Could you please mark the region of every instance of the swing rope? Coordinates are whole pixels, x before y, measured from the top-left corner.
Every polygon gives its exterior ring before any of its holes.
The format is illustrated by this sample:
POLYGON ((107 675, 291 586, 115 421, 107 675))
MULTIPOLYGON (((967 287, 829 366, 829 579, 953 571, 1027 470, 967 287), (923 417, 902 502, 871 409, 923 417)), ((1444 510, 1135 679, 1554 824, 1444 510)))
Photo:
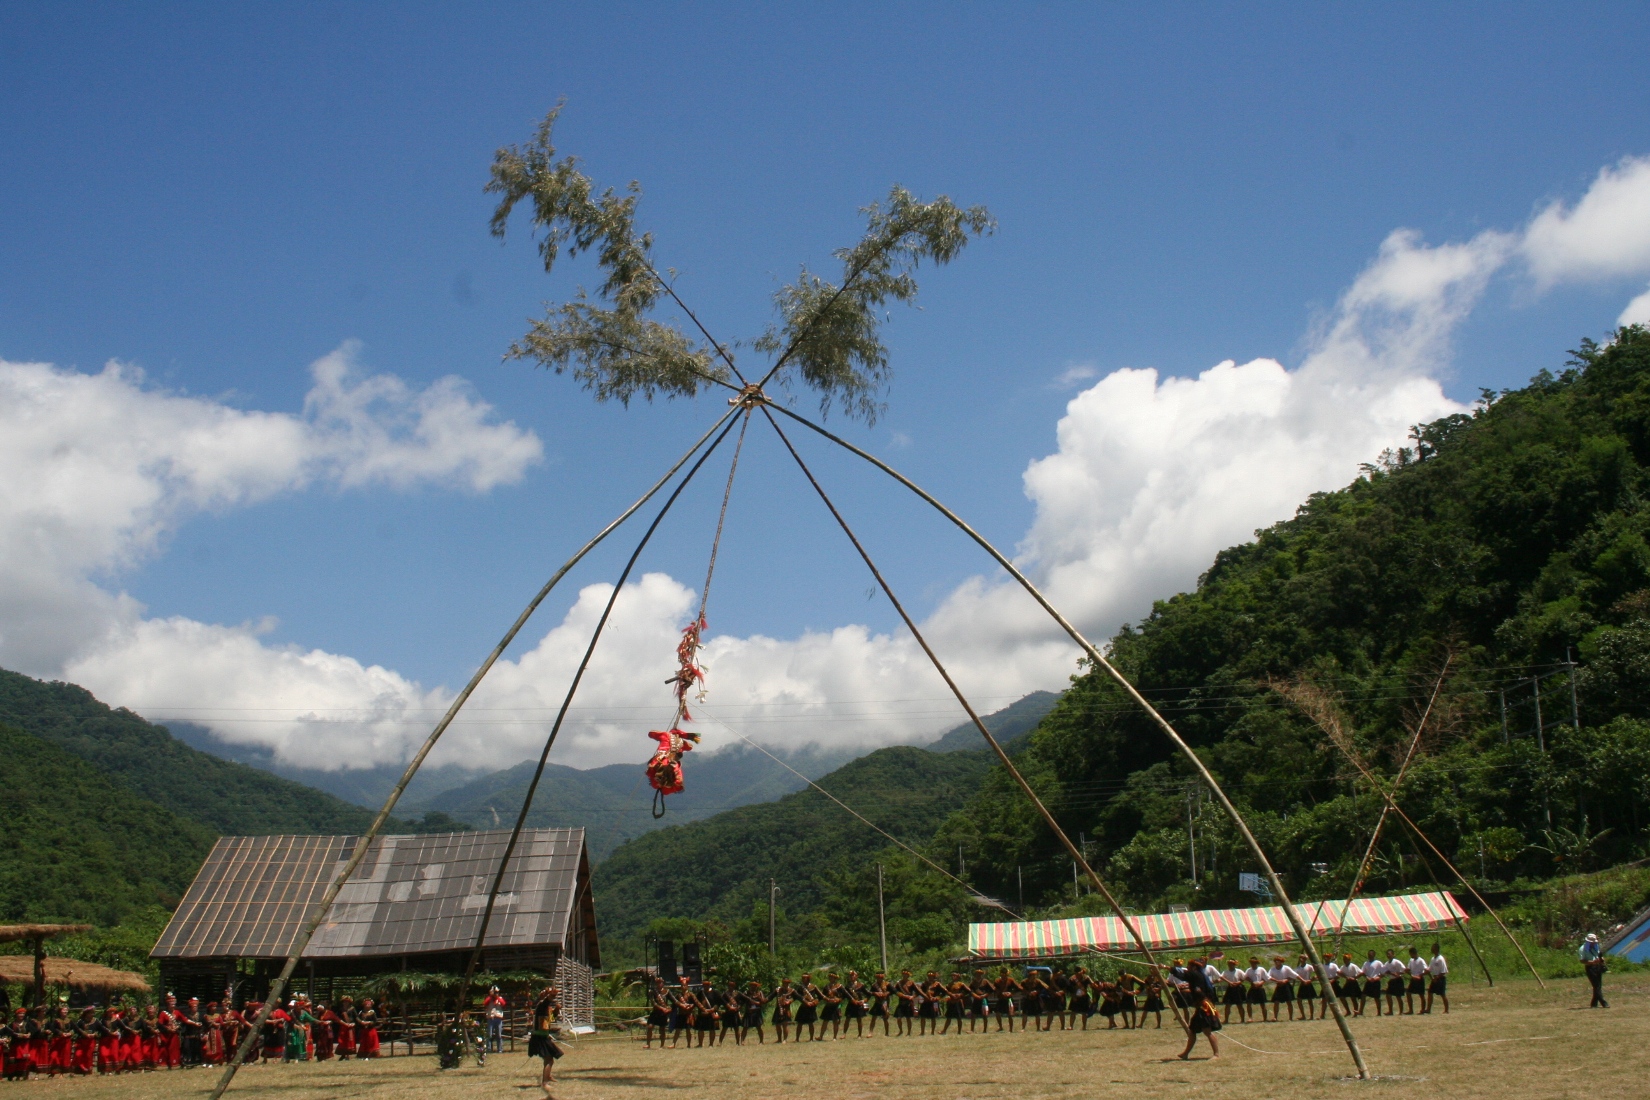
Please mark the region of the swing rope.
POLYGON ((489 890, 475 945, 470 955, 460 996, 461 1002, 468 1006, 471 981, 480 960, 491 919, 506 870, 523 830, 550 753, 624 585, 645 548, 671 508, 691 481, 733 428, 733 423, 725 418, 726 426, 682 478, 660 509, 634 549, 614 586, 572 680, 546 740, 514 826, 489 890))
MULTIPOLYGON (((715 530, 699 607, 695 617, 684 630, 677 652, 679 664, 678 672, 666 683, 674 683, 677 696, 676 713, 669 727, 672 733, 685 721, 692 721, 687 699, 693 685, 699 684, 697 701, 702 702, 705 694, 703 670, 698 664, 697 653, 702 646, 701 636, 707 625, 706 612, 730 499, 750 419, 751 402, 741 401, 744 413, 732 458, 715 530)), ((651 808, 652 817, 657 820, 665 816, 665 789, 655 784, 651 808)), ((679 755, 673 765, 678 771, 679 784, 679 755)))

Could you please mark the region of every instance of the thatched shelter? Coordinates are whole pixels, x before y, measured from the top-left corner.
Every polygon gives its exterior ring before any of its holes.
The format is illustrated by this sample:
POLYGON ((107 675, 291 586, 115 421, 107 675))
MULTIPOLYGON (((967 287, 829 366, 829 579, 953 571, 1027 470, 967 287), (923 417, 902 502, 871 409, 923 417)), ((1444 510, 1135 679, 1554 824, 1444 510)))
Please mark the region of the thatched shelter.
MULTIPOLYGON (((27 923, 0 926, 0 942, 31 941, 33 946, 31 973, 27 976, 4 979, 33 984, 33 1003, 37 1005, 43 1003, 47 978, 45 944, 47 939, 90 931, 93 926, 82 924, 60 924, 27 923)), ((19 956, 10 956, 6 958, 22 958, 19 956)))
MULTIPOLYGON (((59 957, 49 957, 43 960, 44 981, 46 985, 65 987, 79 991, 95 990, 133 992, 150 992, 150 982, 142 974, 114 969, 100 964, 59 957)), ((0 956, 0 981, 29 983, 35 980, 34 960, 27 956, 0 956)))

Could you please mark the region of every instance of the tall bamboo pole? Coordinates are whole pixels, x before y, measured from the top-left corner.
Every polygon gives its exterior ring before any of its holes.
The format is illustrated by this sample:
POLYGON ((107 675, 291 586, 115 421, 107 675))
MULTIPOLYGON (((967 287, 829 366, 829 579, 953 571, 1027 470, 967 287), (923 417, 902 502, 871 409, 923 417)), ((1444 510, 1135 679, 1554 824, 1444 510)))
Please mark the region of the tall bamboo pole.
MULTIPOLYGON (((1023 588, 1085 653, 1092 666, 1103 670, 1143 710, 1180 751, 1216 797, 1261 865, 1292 927, 1318 973, 1326 973, 1323 960, 1269 859, 1244 819, 1205 765, 1180 735, 1103 654, 1056 609, 1040 591, 1006 556, 940 501, 880 459, 780 405, 769 405, 764 408, 773 408, 874 465, 922 498, 978 544, 1023 588)), ((1328 1002, 1337 1025, 1355 1063, 1360 1079, 1369 1077, 1364 1057, 1338 1003, 1332 997, 1328 1002)))
POLYGON ((549 593, 566 574, 667 484, 719 428, 739 411, 736 405, 714 423, 652 487, 568 559, 535 595, 454 700, 410 762, 365 834, 358 838, 353 855, 337 875, 303 925, 287 959, 247 1035, 237 1047, 209 1099, 219 1100, 232 1082, 240 1065, 256 1041, 314 934, 346 882, 353 875, 420 766, 476 688, 549 593))

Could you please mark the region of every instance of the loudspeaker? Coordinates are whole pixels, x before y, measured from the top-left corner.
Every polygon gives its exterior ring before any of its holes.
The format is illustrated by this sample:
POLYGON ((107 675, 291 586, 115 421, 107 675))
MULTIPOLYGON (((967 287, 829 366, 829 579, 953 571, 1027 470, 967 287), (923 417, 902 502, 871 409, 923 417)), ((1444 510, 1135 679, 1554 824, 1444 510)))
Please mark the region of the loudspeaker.
POLYGON ((700 946, 696 940, 682 943, 682 969, 692 984, 697 985, 702 982, 702 968, 700 954, 700 946))
POLYGON ((673 942, 661 940, 658 944, 658 974, 667 986, 676 986, 679 977, 673 942))

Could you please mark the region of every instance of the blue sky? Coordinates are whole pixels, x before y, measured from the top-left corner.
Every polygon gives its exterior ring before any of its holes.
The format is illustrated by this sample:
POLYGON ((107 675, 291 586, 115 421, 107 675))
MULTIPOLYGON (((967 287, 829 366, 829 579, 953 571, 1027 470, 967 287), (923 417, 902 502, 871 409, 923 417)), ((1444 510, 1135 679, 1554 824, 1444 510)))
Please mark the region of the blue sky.
MULTIPOLYGON (((487 234, 486 171, 495 147, 525 139, 546 108, 566 98, 557 141, 603 183, 642 182, 642 218, 685 295, 723 340, 752 336, 768 321, 771 291, 859 234, 857 208, 894 184, 991 207, 1001 228, 949 268, 924 275, 921 311, 896 311, 887 332, 896 376, 884 420, 849 432, 948 499, 1006 547, 1035 535, 1041 514, 1022 481, 1029 463, 1054 454, 1067 401, 1121 367, 1191 378, 1224 360, 1306 362, 1392 231, 1411 227, 1431 246, 1517 232, 1550 203, 1578 204, 1604 169, 1650 153, 1644 5, 1175 6, 729 5, 132 5, 11 4, 0 20, 0 359, 93 374, 111 359, 142 368, 144 389, 239 410, 299 415, 313 384, 309 364, 356 340, 355 369, 422 388, 449 374, 542 445, 543 459, 480 491, 436 479, 364 486, 343 475, 172 514, 138 550, 87 560, 88 583, 142 603, 148 618, 260 627, 262 646, 313 648, 391 670, 428 691, 456 686, 554 564, 627 501, 717 413, 720 399, 629 408, 597 406, 568 380, 499 359, 528 316, 592 277, 579 263, 545 276, 522 225, 501 245, 487 234)), ((764 435, 743 467, 711 615, 717 633, 784 639, 854 623, 890 630, 890 613, 764 435)), ((1436 380, 1456 402, 1558 365, 1582 336, 1603 337, 1650 277, 1626 261, 1546 282, 1510 261, 1492 268, 1410 375, 1436 380)), ((917 609, 933 614, 985 563, 873 478, 823 456, 821 464, 917 609)), ((689 497, 646 566, 697 584, 712 522, 714 486, 689 497)), ((1090 627, 1103 635, 1196 575, 1142 578, 1127 600, 1096 607, 1090 627)), ((143 676, 105 671, 103 691, 132 690, 153 711, 215 702, 142 695, 143 676)), ((1063 670, 989 682, 990 701, 1063 678, 1063 670)), ((619 544, 595 556, 579 583, 609 579, 622 557, 619 544)), ((563 619, 572 590, 548 604, 528 643, 563 619)), ((282 697, 269 707, 325 709, 325 702, 282 697)), ((1236 532, 1281 518, 1273 501, 1236 532)), ((15 665, 20 626, 0 623, 15 665)), ((369 737, 355 758, 397 750, 369 737)))

